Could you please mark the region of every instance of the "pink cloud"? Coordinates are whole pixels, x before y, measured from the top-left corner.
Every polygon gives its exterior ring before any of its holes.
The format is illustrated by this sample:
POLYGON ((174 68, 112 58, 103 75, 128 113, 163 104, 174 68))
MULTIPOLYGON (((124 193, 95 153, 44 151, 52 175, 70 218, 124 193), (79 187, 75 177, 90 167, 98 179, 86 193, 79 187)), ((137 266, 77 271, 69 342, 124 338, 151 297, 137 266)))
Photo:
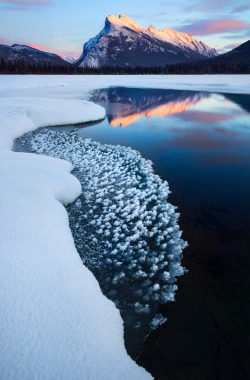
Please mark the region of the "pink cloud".
POLYGON ((227 130, 222 128, 207 129, 199 128, 189 128, 185 130, 180 129, 176 128, 172 128, 170 131, 173 136, 173 140, 162 140, 157 143, 157 149, 160 151, 164 151, 168 149, 168 145, 174 146, 178 148, 183 148, 190 149, 194 151, 214 150, 213 155, 217 151, 227 150, 232 148, 239 147, 239 149, 247 144, 240 134, 236 132, 227 130))
POLYGON ((6 38, 0 38, 0 42, 2 42, 3 43, 8 41, 10 39, 6 38))
POLYGON ((200 111, 193 111, 191 110, 186 113, 180 115, 180 117, 186 120, 196 122, 209 123, 217 123, 221 121, 226 121, 232 119, 233 117, 232 115, 228 115, 221 113, 204 112, 200 111))
POLYGON ((47 51, 47 48, 45 46, 37 44, 29 44, 27 45, 35 49, 37 49, 43 51, 47 51))
POLYGON ((186 32, 190 33, 194 35, 205 36, 205 35, 221 33, 236 31, 246 30, 246 29, 250 28, 250 24, 240 20, 226 19, 228 20, 207 20, 197 21, 191 24, 185 25, 180 26, 182 27, 176 27, 178 31, 186 32))

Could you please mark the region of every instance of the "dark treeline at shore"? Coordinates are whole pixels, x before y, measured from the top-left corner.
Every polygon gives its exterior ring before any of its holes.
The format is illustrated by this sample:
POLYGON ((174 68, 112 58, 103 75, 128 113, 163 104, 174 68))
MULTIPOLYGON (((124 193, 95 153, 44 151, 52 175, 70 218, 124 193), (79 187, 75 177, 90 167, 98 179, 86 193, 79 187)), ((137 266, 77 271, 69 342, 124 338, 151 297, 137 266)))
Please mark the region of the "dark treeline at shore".
POLYGON ((208 61, 202 62, 180 63, 172 65, 167 65, 164 67, 158 66, 144 67, 140 65, 133 67, 107 66, 96 68, 84 68, 71 64, 63 66, 57 65, 52 65, 46 62, 42 63, 32 64, 23 60, 14 61, 5 60, 1 57, 0 62, 0 73, 3 74, 80 74, 109 75, 120 75, 124 74, 131 75, 143 74, 147 75, 154 74, 243 74, 250 73, 250 63, 233 63, 219 62, 213 63, 208 61))

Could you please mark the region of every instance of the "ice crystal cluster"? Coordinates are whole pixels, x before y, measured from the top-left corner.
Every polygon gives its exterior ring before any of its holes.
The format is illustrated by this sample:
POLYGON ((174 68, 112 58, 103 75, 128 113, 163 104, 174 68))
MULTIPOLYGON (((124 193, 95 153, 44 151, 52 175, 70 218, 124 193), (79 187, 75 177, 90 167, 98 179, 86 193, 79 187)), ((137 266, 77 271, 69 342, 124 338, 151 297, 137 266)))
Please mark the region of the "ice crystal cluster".
POLYGON ((151 320, 150 326, 152 330, 154 330, 158 328, 158 326, 159 326, 163 324, 167 321, 167 318, 163 316, 161 315, 163 314, 156 314, 152 321, 151 320))
POLYGON ((73 174, 80 180, 82 187, 82 194, 78 200, 68 208, 70 224, 77 249, 84 263, 96 276, 104 293, 115 302, 121 312, 125 325, 125 340, 128 329, 131 340, 136 341, 136 333, 139 341, 146 332, 155 313, 158 304, 174 300, 174 294, 177 289, 176 278, 184 273, 184 269, 181 265, 182 251, 186 244, 181 238, 182 234, 177 223, 179 215, 176 211, 174 206, 167 201, 169 190, 168 183, 154 173, 151 161, 145 159, 136 151, 130 148, 118 145, 114 146, 101 144, 90 139, 80 139, 76 129, 69 133, 55 131, 48 129, 32 135, 31 142, 31 150, 37 153, 62 158, 71 162, 75 168, 73 174))

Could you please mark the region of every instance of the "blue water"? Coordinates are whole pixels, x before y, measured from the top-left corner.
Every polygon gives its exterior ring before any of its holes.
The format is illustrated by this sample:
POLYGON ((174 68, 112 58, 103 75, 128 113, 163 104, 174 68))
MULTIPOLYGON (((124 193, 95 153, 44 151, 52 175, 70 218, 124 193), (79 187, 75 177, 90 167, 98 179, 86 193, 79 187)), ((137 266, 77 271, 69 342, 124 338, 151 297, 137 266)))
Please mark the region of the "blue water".
POLYGON ((246 336, 246 331, 250 331, 249 283, 250 255, 250 95, 220 94, 182 91, 112 88, 99 90, 92 94, 92 100, 106 108, 107 118, 100 124, 80 129, 80 136, 105 143, 126 145, 140 151, 143 156, 153 161, 156 173, 168 181, 172 192, 169 200, 179 208, 181 228, 184 232, 184 239, 190 243, 184 254, 183 263, 190 271, 178 281, 179 289, 175 303, 168 303, 158 309, 169 319, 161 331, 160 337, 152 335, 145 347, 140 362, 158 378, 163 380, 167 373, 174 378, 183 379, 195 378, 203 379, 206 372, 208 378, 245 378, 249 375, 247 358, 250 354, 250 348, 246 336))
POLYGON ((118 144, 129 146, 141 152, 143 156, 153 161, 155 170, 160 176, 168 181, 177 205, 193 202, 207 206, 224 208, 229 213, 233 211, 238 213, 250 211, 249 195, 250 191, 250 95, 228 95, 197 92, 181 91, 112 88, 105 90, 100 90, 93 94, 92 99, 106 108, 108 117, 100 124, 81 129, 79 133, 83 138, 90 137, 103 143, 118 144), (115 124, 114 120, 141 113, 145 113, 139 119, 123 128, 119 124, 113 128, 110 123, 115 124), (161 108, 165 107, 167 113, 174 113, 161 117, 144 115, 161 108))

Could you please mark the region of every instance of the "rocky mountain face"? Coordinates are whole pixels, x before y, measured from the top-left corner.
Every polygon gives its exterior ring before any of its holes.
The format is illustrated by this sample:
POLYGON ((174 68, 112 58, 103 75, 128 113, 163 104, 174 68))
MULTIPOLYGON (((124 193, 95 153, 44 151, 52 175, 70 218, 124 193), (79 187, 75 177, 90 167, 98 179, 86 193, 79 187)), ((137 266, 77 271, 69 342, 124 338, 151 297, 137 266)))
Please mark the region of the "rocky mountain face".
POLYGON ((49 63, 52 65, 64 66, 68 66, 70 64, 57 55, 52 53, 44 52, 34 48, 24 45, 15 44, 11 46, 5 45, 0 45, 0 59, 1 57, 5 60, 13 61, 13 62, 17 61, 22 60, 31 64, 38 64, 49 63))
POLYGON ((182 33, 166 28, 159 30, 152 25, 145 29, 140 25, 125 15, 121 14, 118 18, 112 15, 106 18, 105 25, 101 32, 95 37, 90 39, 84 46, 82 55, 75 63, 81 67, 100 67, 108 65, 113 66, 129 66, 133 67, 138 65, 145 66, 173 64, 181 62, 205 59, 214 57, 218 55, 217 51, 204 43, 193 38, 190 33, 182 33))

